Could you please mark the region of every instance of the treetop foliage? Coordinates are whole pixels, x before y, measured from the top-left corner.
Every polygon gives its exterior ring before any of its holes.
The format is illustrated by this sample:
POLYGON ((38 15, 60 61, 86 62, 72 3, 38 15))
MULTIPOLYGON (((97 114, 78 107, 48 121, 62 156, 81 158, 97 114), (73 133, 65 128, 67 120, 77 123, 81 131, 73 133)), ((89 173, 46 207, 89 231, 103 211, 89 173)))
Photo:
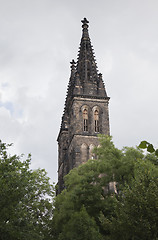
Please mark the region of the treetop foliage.
POLYGON ((0 141, 0 240, 6 240, 10 239, 14 240, 29 239, 46 239, 50 230, 50 226, 49 225, 52 218, 52 203, 54 195, 54 187, 49 183, 49 179, 44 169, 31 170, 30 168, 31 158, 30 154, 26 160, 22 160, 22 156, 12 155, 14 156, 9 155, 7 150, 12 144, 5 144, 0 141))
POLYGON ((51 185, 44 169, 30 170, 31 154, 23 161, 23 156, 9 155, 7 150, 11 145, 4 144, 0 140, 0 240, 19 240, 23 239, 38 240, 109 240, 158 240, 158 158, 154 147, 154 151, 148 142, 141 144, 138 148, 126 147, 121 150, 117 149, 109 136, 100 136, 100 146, 94 149, 94 153, 95 159, 91 159, 86 163, 70 171, 65 177, 65 184, 66 188, 53 200, 55 191, 53 185, 51 185), (147 154, 140 148, 147 149, 147 154))
POLYGON ((156 164, 157 160, 157 156, 153 154, 147 154, 146 156, 140 148, 132 148, 126 147, 120 150, 115 147, 110 136, 100 136, 100 146, 93 151, 97 159, 91 159, 86 163, 72 170, 65 177, 65 184, 66 188, 56 197, 53 221, 53 235, 55 239, 59 240, 63 239, 67 240, 76 239, 89 239, 86 233, 88 232, 90 236, 99 236, 93 239, 112 239, 135 240, 139 239, 144 240, 158 239, 158 182, 157 178, 158 174, 158 169, 156 164), (76 229, 80 229, 81 234, 75 234, 79 231, 76 229), (85 231, 85 226, 88 229, 85 231))

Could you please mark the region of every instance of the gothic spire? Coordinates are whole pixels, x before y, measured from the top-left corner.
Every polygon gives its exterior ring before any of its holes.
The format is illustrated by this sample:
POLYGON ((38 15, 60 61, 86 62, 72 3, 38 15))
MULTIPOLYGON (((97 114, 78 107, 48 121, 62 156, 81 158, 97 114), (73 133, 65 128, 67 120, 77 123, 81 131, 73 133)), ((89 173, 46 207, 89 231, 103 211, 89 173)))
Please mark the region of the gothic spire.
POLYGON ((85 17, 81 22, 82 22, 82 35, 79 50, 77 61, 76 63, 73 59, 70 63, 71 72, 67 90, 67 92, 64 109, 61 126, 61 130, 67 131, 67 128, 68 120, 71 110, 73 99, 77 97, 83 98, 100 99, 104 99, 109 100, 109 97, 108 97, 106 92, 104 83, 102 78, 102 74, 98 73, 97 66, 95 58, 94 53, 89 35, 88 28, 89 28, 88 21, 85 17))
POLYGON ((79 51, 77 65, 77 71, 80 77, 81 82, 85 82, 90 81, 94 83, 97 83, 98 79, 97 65, 96 64, 92 46, 91 43, 88 30, 88 21, 85 17, 81 22, 83 23, 82 26, 82 36, 79 51))

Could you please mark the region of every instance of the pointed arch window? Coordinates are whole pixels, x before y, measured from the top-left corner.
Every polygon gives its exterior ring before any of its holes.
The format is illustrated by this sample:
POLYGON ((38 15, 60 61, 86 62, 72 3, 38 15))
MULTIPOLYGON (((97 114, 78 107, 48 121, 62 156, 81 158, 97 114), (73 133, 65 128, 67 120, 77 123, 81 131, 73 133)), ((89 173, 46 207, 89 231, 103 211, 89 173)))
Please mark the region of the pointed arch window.
POLYGON ((87 132, 88 130, 88 113, 87 109, 84 109, 83 112, 83 131, 87 132))
POLYGON ((95 155, 93 151, 94 151, 95 144, 94 146, 94 144, 90 144, 89 149, 89 157, 90 159, 94 159, 95 157, 95 155))
POLYGON ((83 143, 81 146, 81 163, 85 163, 88 159, 88 148, 87 144, 83 143))
POLYGON ((99 132, 99 112, 100 111, 96 110, 94 112, 94 120, 95 128, 95 132, 99 132))

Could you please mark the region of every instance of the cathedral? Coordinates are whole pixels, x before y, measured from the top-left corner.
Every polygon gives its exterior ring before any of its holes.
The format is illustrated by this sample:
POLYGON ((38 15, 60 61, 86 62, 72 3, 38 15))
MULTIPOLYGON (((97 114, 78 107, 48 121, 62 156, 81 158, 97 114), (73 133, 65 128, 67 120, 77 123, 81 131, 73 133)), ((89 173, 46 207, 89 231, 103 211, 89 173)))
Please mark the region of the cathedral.
POLYGON ((79 165, 86 162, 88 159, 93 158, 93 148, 99 145, 98 134, 110 135, 109 124, 109 117, 108 104, 110 99, 107 95, 104 83, 102 78, 102 74, 97 72, 98 71, 93 49, 89 35, 88 26, 89 28, 88 21, 85 17, 82 21, 82 34, 77 61, 72 60, 70 64, 71 64, 71 71, 65 103, 64 111, 63 115, 59 134, 57 139, 58 143, 58 194, 64 189, 64 177, 70 170, 79 165))

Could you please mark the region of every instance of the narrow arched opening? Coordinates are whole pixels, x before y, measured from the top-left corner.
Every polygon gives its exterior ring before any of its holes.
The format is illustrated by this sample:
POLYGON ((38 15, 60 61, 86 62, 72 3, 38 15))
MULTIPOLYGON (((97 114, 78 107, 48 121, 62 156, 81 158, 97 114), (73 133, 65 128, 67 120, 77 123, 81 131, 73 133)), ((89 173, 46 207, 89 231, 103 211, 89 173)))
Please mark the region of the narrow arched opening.
POLYGON ((88 131, 88 111, 89 110, 85 109, 83 111, 83 131, 86 132, 88 131))
POLYGON ((99 132, 99 112, 100 111, 96 110, 94 112, 94 124, 95 132, 99 132))

